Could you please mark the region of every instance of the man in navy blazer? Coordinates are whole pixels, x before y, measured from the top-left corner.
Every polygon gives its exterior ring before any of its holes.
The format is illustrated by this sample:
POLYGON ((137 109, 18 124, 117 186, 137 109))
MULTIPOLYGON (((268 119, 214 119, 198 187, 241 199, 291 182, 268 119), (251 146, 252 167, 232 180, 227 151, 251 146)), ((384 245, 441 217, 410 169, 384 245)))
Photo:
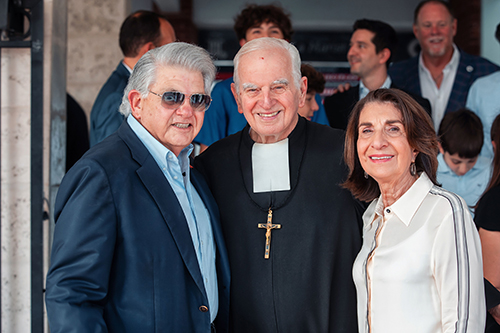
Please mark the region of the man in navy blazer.
POLYGON ((448 2, 439 0, 426 0, 419 3, 415 10, 414 17, 413 31, 422 49, 420 55, 405 61, 394 63, 389 69, 389 74, 397 86, 414 94, 420 95, 429 100, 432 108, 432 115, 435 128, 437 129, 445 113, 455 111, 466 106, 466 100, 469 89, 473 82, 478 78, 496 71, 500 68, 491 62, 481 57, 470 55, 458 49, 453 42, 457 27, 457 21, 448 2))
POLYGON ((215 67, 208 53, 200 47, 184 43, 172 43, 149 52, 138 62, 127 86, 120 110, 126 117, 119 130, 88 151, 65 176, 60 187, 55 206, 55 229, 50 268, 47 276, 46 297, 47 311, 51 332, 205 332, 227 332, 229 303, 229 264, 219 223, 218 208, 203 178, 190 166, 188 157, 193 148, 191 142, 201 128, 205 111, 210 103, 209 91, 215 76, 215 67))
POLYGON ((173 42, 176 38, 174 30, 165 17, 153 12, 141 10, 128 16, 122 24, 120 29, 119 42, 124 58, 118 65, 101 89, 92 107, 90 119, 90 145, 91 147, 99 142, 117 130, 122 123, 124 118, 119 109, 122 99, 123 93, 131 73, 138 60, 148 51, 154 48, 173 42))

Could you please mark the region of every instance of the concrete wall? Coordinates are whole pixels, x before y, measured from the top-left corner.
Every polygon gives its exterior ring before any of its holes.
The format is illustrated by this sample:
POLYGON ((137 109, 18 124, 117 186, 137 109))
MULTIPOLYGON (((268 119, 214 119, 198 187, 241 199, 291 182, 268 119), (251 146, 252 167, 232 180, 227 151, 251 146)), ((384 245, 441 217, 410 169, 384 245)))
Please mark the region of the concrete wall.
POLYGON ((3 49, 1 60, 1 154, 1 257, 2 271, 1 281, 2 295, 2 332, 29 332, 30 328, 30 210, 30 101, 30 73, 31 61, 29 49, 3 49))
POLYGON ((80 104, 85 111, 89 115, 94 101, 100 89, 122 58, 118 42, 119 30, 123 21, 128 14, 128 1, 122 0, 68 0, 68 34, 67 83, 67 90, 80 104))
MULTIPOLYGON (((1 119, 0 146, 1 152, 1 265, 2 270, 1 281, 2 301, 1 308, 2 332, 31 332, 31 245, 30 232, 31 218, 30 214, 31 206, 30 151, 31 129, 31 50, 27 48, 2 49, 1 58, 1 119)), ((52 9, 52 0, 44 0, 44 39, 43 43, 44 57, 44 103, 43 107, 44 121, 44 172, 43 176, 44 190, 48 185, 48 145, 50 134, 48 129, 50 109, 50 73, 52 9)), ((44 236, 48 236, 48 224, 44 224, 44 236)), ((47 262, 48 246, 44 246, 45 261, 47 262)), ((47 190, 43 194, 47 198, 47 190)))

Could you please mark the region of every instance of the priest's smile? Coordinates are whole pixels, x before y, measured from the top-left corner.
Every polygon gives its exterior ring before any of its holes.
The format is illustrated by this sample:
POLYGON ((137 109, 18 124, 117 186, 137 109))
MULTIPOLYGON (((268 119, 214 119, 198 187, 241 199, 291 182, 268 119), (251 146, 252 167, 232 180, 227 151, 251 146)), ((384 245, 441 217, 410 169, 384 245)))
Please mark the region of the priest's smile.
POLYGON ((281 111, 275 111, 277 112, 267 113, 258 113, 259 116, 265 118, 272 118, 278 115, 281 111))

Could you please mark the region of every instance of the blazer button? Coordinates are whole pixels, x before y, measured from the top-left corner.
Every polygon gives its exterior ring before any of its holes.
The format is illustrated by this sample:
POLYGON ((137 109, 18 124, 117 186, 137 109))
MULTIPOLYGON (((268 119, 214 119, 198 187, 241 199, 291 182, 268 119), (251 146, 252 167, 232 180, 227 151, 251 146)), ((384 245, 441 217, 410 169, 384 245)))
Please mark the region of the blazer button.
POLYGON ((199 307, 199 310, 202 312, 208 312, 208 307, 204 305, 203 305, 199 307))

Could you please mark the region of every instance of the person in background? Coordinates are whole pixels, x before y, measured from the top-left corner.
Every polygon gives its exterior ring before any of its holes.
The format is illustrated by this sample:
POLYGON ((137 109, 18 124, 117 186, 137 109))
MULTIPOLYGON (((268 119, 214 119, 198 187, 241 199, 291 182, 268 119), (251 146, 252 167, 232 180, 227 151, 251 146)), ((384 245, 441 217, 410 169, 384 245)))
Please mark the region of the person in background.
MULTIPOLYGON (((212 102, 211 107, 207 110, 204 125, 195 139, 195 142, 199 143, 201 152, 205 150, 208 146, 217 141, 243 129, 247 123, 246 119, 242 114, 238 112, 238 107, 231 91, 231 84, 235 82, 232 77, 216 84, 212 92, 212 102)), ((285 13, 284 9, 275 5, 258 5, 252 4, 245 7, 235 19, 234 29, 238 38, 240 46, 252 40, 263 37, 271 37, 291 41, 293 30, 289 14, 285 13)), ((312 120, 319 123, 328 125, 320 95, 318 93, 315 97, 318 104, 319 108, 312 120)))
POLYGON ((491 159, 480 155, 481 150, 483 143, 483 127, 480 119, 476 114, 466 108, 446 114, 441 123, 438 131, 439 143, 439 147, 437 181, 442 184, 443 188, 455 193, 462 197, 470 208, 475 206, 479 198, 486 188, 491 175, 491 159))
POLYGON ((300 68, 301 62, 298 50, 285 40, 273 38, 259 38, 246 43, 234 58, 235 72, 232 90, 240 111, 249 122, 244 129, 211 145, 207 150, 195 158, 194 165, 204 174, 220 209, 222 227, 228 250, 231 270, 230 328, 232 332, 244 333, 309 332, 351 333, 356 331, 356 298, 351 272, 353 260, 361 245, 360 219, 364 207, 340 186, 346 175, 346 169, 342 162, 344 132, 305 119, 298 115, 298 109, 304 105, 307 91, 306 78, 301 76, 300 68))
POLYGON ((397 89, 378 89, 371 92, 355 106, 347 128, 345 144, 345 160, 349 168, 349 175, 344 185, 357 199, 371 203, 363 215, 363 244, 353 266, 353 276, 357 290, 358 324, 359 333, 380 332, 389 333, 480 332, 484 329, 485 307, 480 240, 465 201, 455 194, 439 187, 436 180, 438 141, 430 118, 423 108, 407 94, 397 89))
POLYGON ((66 97, 67 124, 66 133, 66 158, 65 171, 67 172, 83 155, 89 148, 89 136, 88 131, 87 118, 84 111, 75 99, 67 92, 66 97))
POLYGON ((325 85, 325 79, 322 73, 318 72, 315 68, 310 65, 306 64, 301 64, 301 75, 307 78, 307 89, 306 98, 304 106, 300 107, 298 111, 299 115, 307 119, 308 120, 312 120, 315 112, 319 110, 319 105, 315 97, 317 94, 321 94, 323 92, 325 85))
POLYGON ((424 0, 417 5, 414 14, 413 32, 422 49, 419 55, 407 60, 394 63, 389 69, 389 74, 396 85, 404 90, 423 97, 429 100, 432 108, 432 115, 434 126, 437 132, 440 123, 445 113, 452 112, 465 107, 467 95, 470 87, 477 78, 487 75, 500 69, 497 65, 481 57, 470 55, 462 51, 454 44, 453 40, 457 30, 457 22, 449 2, 440 0, 424 0))
MULTIPOLYGON (((490 131, 493 121, 498 114, 500 114, 500 71, 497 71, 489 75, 479 78, 472 84, 467 97, 467 102, 466 106, 477 114, 483 123, 484 137, 484 143, 482 148, 481 155, 491 158, 493 157, 493 152, 490 131)), ((498 42, 500 43, 500 24, 497 24, 495 36, 498 42)))
POLYGON ((485 287, 487 308, 488 312, 486 322, 485 333, 496 333, 500 332, 500 246, 500 221, 498 217, 498 206, 500 202, 500 115, 497 115, 492 124, 490 137, 494 153, 492 177, 484 193, 477 204, 475 211, 475 222, 478 228, 482 246, 484 277, 486 281, 485 287))
POLYGON ((192 141, 202 125, 204 113, 210 102, 209 93, 216 71, 210 55, 202 48, 186 43, 172 43, 147 52, 138 62, 125 89, 120 111, 127 117, 118 130, 86 153, 68 172, 61 183, 55 205, 55 228, 51 259, 46 285, 46 301, 50 332, 187 332, 200 333, 227 332, 229 304, 229 264, 220 226, 218 208, 202 176, 189 166, 189 156, 193 148, 192 141))
POLYGON ((101 89, 93 105, 90 116, 90 146, 92 147, 117 130, 123 122, 124 118, 119 109, 122 99, 124 89, 126 86, 131 73, 138 60, 147 52, 152 49, 176 41, 175 33, 173 28, 166 18, 154 12, 140 10, 128 16, 123 23, 120 29, 119 44, 124 57, 115 70, 108 79, 101 89))
MULTIPOLYGON (((368 94, 368 92, 379 88, 397 88, 392 82, 391 78, 387 73, 387 69, 391 61, 397 42, 397 36, 395 30, 388 24, 384 22, 374 20, 362 19, 356 21, 353 26, 353 32, 347 57, 349 61, 351 73, 357 75, 360 79, 359 85, 336 93, 325 98, 325 110, 331 127, 345 130, 347 126, 348 120, 354 106, 357 102, 368 94)), ((412 97, 425 108, 428 113, 431 114, 430 105, 428 101, 419 96, 413 95, 412 97)))

